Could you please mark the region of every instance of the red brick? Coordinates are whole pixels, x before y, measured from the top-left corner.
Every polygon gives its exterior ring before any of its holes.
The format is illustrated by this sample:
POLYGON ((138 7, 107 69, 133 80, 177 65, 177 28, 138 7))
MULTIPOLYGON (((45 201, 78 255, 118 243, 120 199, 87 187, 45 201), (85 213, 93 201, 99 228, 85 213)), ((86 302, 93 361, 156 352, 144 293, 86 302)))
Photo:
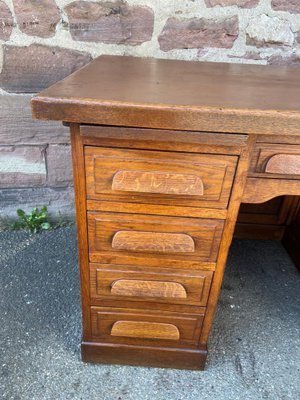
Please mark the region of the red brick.
POLYGON ((75 1, 64 8, 68 16, 72 38, 79 41, 98 42, 113 44, 119 44, 138 45, 144 42, 151 40, 153 31, 154 14, 151 8, 144 6, 128 6, 124 1, 106 2, 100 2, 75 1))
POLYGON ((0 188, 10 187, 42 186, 46 181, 46 170, 44 152, 44 147, 40 146, 4 146, 0 148, 0 188))
POLYGON ((88 53, 56 47, 50 47, 37 44, 33 44, 28 47, 21 47, 4 45, 3 68, 0 77, 0 87, 9 92, 20 93, 32 93, 37 92, 64 78, 79 68, 91 61, 91 57, 88 53))
POLYGON ((272 0, 272 3, 271 3, 274 10, 279 11, 286 11, 292 13, 300 13, 300 1, 298 0, 272 0))
POLYGON ((73 182, 72 172, 71 151, 71 147, 68 145, 50 145, 47 149, 46 153, 47 167, 47 186, 67 186, 73 182))
POLYGON ((168 19, 161 33, 158 38, 161 50, 166 51, 174 49, 203 48, 207 47, 226 48, 231 48, 238 35, 239 30, 238 19, 237 15, 229 18, 216 20, 207 19, 203 18, 199 19, 193 18, 180 20, 173 18, 168 19))
POLYGON ((13 20, 12 15, 9 8, 8 7, 4 2, 0 1, 0 40, 6 41, 9 39, 12 32, 13 24, 13 20))
POLYGON ((205 2, 208 7, 223 6, 223 7, 236 5, 241 8, 251 8, 257 6, 260 0, 205 0, 205 2))
POLYGON ((37 36, 45 38, 54 36, 56 26, 60 20, 60 15, 59 10, 54 0, 39 0, 38 2, 35 0, 13 0, 14 8, 18 25, 20 30, 25 33, 32 36, 37 36))

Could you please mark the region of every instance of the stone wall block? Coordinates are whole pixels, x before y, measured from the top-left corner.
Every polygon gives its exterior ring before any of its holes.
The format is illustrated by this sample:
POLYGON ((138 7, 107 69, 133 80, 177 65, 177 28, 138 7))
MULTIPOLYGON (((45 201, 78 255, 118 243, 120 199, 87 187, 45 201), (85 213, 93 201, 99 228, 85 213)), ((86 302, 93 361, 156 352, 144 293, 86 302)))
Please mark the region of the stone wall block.
POLYGON ((46 149, 47 171, 47 186, 66 186, 72 184, 73 180, 72 173, 71 145, 51 145, 46 149))
POLYGON ((46 180, 46 169, 44 153, 44 146, 0 146, 0 188, 11 187, 28 187, 45 185, 46 180))
POLYGON ((174 49, 185 49, 210 47, 221 48, 231 48, 239 33, 239 25, 237 16, 233 16, 225 19, 213 20, 203 18, 199 19, 194 18, 181 20, 174 18, 169 18, 166 23, 161 33, 158 38, 161 50, 166 51, 174 49))
POLYGON ((75 1, 64 8, 68 16, 70 27, 70 32, 74 40, 93 42, 99 42, 111 44, 125 44, 135 46, 147 41, 151 40, 153 32, 154 16, 153 10, 146 6, 131 6, 122 1, 106 2, 75 1))
POLYGON ((55 1, 56 0, 13 0, 15 14, 19 28, 21 31, 28 35, 41 37, 45 38, 47 37, 51 37, 55 35, 56 26, 60 20, 60 13, 55 1))
POLYGON ((17 144, 21 145, 30 144, 37 144, 37 145, 53 143, 61 144, 70 142, 69 128, 62 125, 62 122, 52 121, 32 120, 30 101, 32 97, 31 95, 2 95, 0 98, 0 145, 13 145, 17 144))
POLYGON ((294 35, 291 29, 289 21, 285 20, 275 17, 270 17, 264 14, 259 16, 251 19, 246 29, 247 39, 247 44, 252 45, 259 47, 286 46, 292 46, 294 41, 294 35))
POLYGON ((23 47, 4 45, 3 67, 0 76, 0 87, 8 92, 19 93, 35 93, 45 88, 62 79, 91 61, 91 57, 89 53, 57 47, 50 47, 38 44, 33 44, 27 47, 23 47))
POLYGON ((300 1, 298 0, 272 0, 272 3, 271 3, 274 10, 279 11, 285 11, 291 13, 300 13, 300 1))
POLYGON ((272 55, 268 60, 268 64, 273 65, 285 66, 294 67, 300 67, 300 54, 293 53, 291 54, 286 54, 276 55, 272 55))
POLYGON ((13 18, 10 10, 8 6, 2 1, 0 1, 0 40, 6 41, 9 39, 12 32, 13 27, 14 23, 13 22, 13 18))

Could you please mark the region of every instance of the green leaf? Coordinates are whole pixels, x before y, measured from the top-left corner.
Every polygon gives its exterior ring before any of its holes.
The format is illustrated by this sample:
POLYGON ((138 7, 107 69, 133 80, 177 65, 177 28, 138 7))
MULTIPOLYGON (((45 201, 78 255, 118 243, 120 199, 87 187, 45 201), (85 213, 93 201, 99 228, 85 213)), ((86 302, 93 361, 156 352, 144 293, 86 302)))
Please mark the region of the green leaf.
POLYGON ((36 207, 32 209, 31 213, 26 214, 22 209, 18 209, 17 212, 18 217, 19 215, 19 221, 14 224, 14 229, 25 228, 29 230, 33 233, 37 233, 40 229, 46 230, 50 229, 50 224, 47 220, 47 207, 43 206, 40 210, 36 207))
POLYGON ((39 214, 35 216, 36 221, 37 220, 41 220, 46 218, 46 214, 44 213, 40 214, 39 214))
POLYGON ((17 209, 17 215, 22 218, 26 217, 25 216, 25 211, 21 209, 17 209))
POLYGON ((41 229, 45 230, 49 230, 50 228, 50 223, 49 222, 45 222, 41 224, 41 229))

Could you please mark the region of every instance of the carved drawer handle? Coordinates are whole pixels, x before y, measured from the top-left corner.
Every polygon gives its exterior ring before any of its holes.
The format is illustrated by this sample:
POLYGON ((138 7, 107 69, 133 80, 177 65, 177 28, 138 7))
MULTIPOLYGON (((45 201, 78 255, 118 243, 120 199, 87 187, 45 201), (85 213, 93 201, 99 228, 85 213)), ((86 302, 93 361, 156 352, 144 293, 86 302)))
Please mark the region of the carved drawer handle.
POLYGON ((192 174, 172 173, 153 171, 137 171, 121 170, 116 173, 113 178, 112 185, 112 190, 122 191, 163 194, 186 195, 193 195, 202 196, 204 191, 203 187, 203 183, 200 177, 192 174))
POLYGON ((150 232, 134 231, 118 231, 113 237, 112 244, 112 248, 117 250, 138 251, 150 252, 169 253, 186 253, 195 251, 195 244, 193 238, 187 234, 169 233, 150 232))
POLYGON ((175 282, 157 281, 135 280, 129 280, 121 279, 113 282, 111 289, 111 295, 131 296, 146 297, 171 298, 187 298, 187 293, 183 285, 179 283, 175 282))
POLYGON ((300 175, 300 155, 294 154, 277 154, 273 156, 272 156, 268 161, 265 168, 265 172, 269 173, 284 174, 291 174, 300 175))
POLYGON ((113 324, 111 331, 112 336, 140 338, 157 339, 176 340, 180 340, 180 334, 178 329, 175 325, 163 323, 146 322, 134 321, 118 321, 113 324))

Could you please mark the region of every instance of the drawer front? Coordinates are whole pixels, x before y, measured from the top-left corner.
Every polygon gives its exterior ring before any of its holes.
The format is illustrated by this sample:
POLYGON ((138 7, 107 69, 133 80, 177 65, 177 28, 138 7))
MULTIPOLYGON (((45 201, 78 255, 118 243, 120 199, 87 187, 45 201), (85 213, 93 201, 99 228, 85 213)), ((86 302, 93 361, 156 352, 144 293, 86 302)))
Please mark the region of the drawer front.
POLYGON ((146 310, 142 310, 101 307, 91 307, 92 331, 92 337, 110 342, 139 343, 147 344, 148 343, 152 345, 156 343, 160 346, 163 342, 177 346, 183 343, 192 344, 197 344, 200 334, 203 318, 203 314, 180 314, 161 311, 157 312, 146 310))
POLYGON ((300 150, 299 145, 271 144, 258 143, 257 145, 252 158, 251 167, 251 171, 257 173, 270 174, 276 177, 276 175, 288 175, 288 178, 292 178, 294 177, 299 179, 300 175, 300 150))
POLYGON ((216 262, 224 221, 220 220, 188 218, 162 217, 143 215, 103 213, 89 213, 88 215, 88 229, 90 261, 117 264, 139 264, 139 260, 148 260, 149 265, 155 265, 158 259, 168 266, 172 266, 171 260, 186 260, 216 262))
POLYGON ((213 272, 211 271, 172 271, 165 269, 160 269, 156 273, 151 269, 146 267, 142 268, 122 266, 109 266, 102 264, 90 264, 91 300, 93 302, 104 297, 116 300, 128 300, 153 302, 202 306, 206 305, 210 288, 213 272))
POLYGON ((237 157, 211 154, 197 154, 155 151, 115 149, 85 146, 86 179, 87 195, 88 199, 101 200, 110 200, 137 203, 168 205, 176 206, 199 207, 226 208, 229 198, 237 161, 237 157))

